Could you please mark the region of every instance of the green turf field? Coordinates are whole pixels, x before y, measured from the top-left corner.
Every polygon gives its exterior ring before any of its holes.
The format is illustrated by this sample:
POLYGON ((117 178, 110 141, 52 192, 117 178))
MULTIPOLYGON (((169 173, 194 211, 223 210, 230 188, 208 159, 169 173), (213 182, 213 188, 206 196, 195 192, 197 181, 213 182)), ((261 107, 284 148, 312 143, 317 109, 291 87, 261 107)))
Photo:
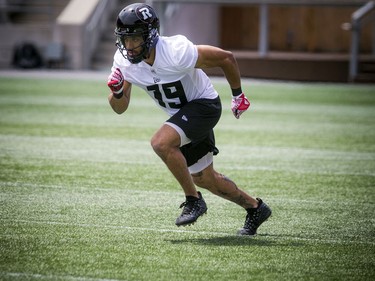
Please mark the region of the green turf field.
POLYGON ((215 159, 215 167, 251 194, 264 199, 273 210, 273 216, 259 228, 257 238, 237 237, 235 232, 244 224, 245 212, 238 206, 202 191, 208 205, 208 213, 193 226, 178 229, 173 223, 180 213, 179 204, 184 201, 183 193, 166 168, 154 153, 149 143, 150 138, 166 118, 149 97, 138 89, 134 90, 130 109, 123 115, 116 115, 108 105, 106 81, 55 80, 0 78, 0 184, 1 198, 0 220, 0 280, 148 280, 375 280, 375 87, 360 85, 337 85, 282 83, 247 83, 242 86, 252 101, 252 109, 237 120, 231 115, 228 85, 216 82, 215 86, 221 94, 224 109, 222 118, 216 129, 217 145, 221 152, 215 159))

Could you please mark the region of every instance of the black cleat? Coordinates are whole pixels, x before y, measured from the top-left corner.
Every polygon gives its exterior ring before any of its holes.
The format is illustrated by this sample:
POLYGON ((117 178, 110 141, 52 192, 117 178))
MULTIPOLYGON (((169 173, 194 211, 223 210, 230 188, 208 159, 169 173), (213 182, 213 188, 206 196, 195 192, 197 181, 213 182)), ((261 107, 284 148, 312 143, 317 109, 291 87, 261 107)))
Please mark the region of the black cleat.
POLYGON ((179 226, 184 226, 194 224, 195 221, 201 216, 207 212, 207 207, 205 202, 200 192, 198 192, 199 196, 199 199, 195 200, 187 200, 183 203, 181 204, 180 208, 184 207, 182 212, 180 216, 176 219, 176 225, 179 226))
POLYGON ((260 225, 270 217, 272 212, 270 208, 259 198, 257 198, 259 204, 257 208, 253 208, 247 209, 247 214, 246 219, 244 225, 244 227, 238 231, 239 236, 240 235, 247 235, 252 236, 256 235, 257 230, 260 225))

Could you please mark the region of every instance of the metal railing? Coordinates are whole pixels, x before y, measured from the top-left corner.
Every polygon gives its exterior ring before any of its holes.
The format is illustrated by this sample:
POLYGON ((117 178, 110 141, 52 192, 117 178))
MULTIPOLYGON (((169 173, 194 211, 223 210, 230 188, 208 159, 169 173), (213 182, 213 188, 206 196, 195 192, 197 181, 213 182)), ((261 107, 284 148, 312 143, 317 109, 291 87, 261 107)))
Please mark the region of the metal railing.
POLYGON ((105 12, 106 8, 110 5, 110 0, 101 0, 98 4, 94 12, 91 16, 84 29, 84 35, 83 39, 84 41, 83 45, 85 49, 83 53, 83 68, 90 68, 91 59, 100 39, 101 32, 104 28, 108 16, 105 12))
MULTIPOLYGON (((343 29, 350 30, 352 34, 351 41, 350 59, 349 66, 349 81, 353 82, 356 78, 358 74, 359 54, 359 46, 361 30, 364 24, 371 20, 375 20, 375 1, 370 1, 354 12, 351 17, 351 23, 347 23, 343 25, 343 29)), ((373 56, 375 53, 375 43, 373 38, 373 42, 372 50, 373 56)), ((375 36, 374 31, 373 29, 373 37, 375 36)))

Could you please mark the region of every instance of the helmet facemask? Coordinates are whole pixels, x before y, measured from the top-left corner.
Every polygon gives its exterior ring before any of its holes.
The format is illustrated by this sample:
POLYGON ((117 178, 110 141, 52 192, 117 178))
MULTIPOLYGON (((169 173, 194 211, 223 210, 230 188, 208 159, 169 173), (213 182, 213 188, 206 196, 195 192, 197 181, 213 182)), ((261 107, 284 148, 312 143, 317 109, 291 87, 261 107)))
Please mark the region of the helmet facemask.
POLYGON ((148 34, 141 29, 135 29, 134 32, 126 32, 130 30, 126 29, 127 31, 120 31, 117 29, 115 30, 116 38, 116 45, 120 51, 124 58, 128 59, 131 63, 136 64, 140 62, 144 59, 149 57, 149 51, 147 47, 147 40, 148 34), (125 43, 127 39, 131 40, 135 37, 142 38, 139 45, 132 46, 132 49, 127 48, 125 43), (134 51, 137 54, 133 54, 134 51))

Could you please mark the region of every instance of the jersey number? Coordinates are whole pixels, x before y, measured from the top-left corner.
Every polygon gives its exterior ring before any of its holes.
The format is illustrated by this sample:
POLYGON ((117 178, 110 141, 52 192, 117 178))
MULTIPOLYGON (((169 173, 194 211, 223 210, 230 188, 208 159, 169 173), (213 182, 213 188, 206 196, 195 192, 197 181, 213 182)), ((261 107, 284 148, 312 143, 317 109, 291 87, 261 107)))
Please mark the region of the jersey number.
POLYGON ((154 96, 158 101, 159 105, 163 107, 167 107, 166 103, 163 100, 163 94, 168 99, 177 99, 180 101, 178 102, 172 102, 168 103, 169 107, 172 108, 180 108, 187 103, 187 100, 183 86, 181 82, 182 81, 175 81, 177 82, 168 83, 160 85, 160 86, 156 84, 147 87, 147 91, 153 92, 154 96), (161 85, 161 90, 160 88, 161 85))

